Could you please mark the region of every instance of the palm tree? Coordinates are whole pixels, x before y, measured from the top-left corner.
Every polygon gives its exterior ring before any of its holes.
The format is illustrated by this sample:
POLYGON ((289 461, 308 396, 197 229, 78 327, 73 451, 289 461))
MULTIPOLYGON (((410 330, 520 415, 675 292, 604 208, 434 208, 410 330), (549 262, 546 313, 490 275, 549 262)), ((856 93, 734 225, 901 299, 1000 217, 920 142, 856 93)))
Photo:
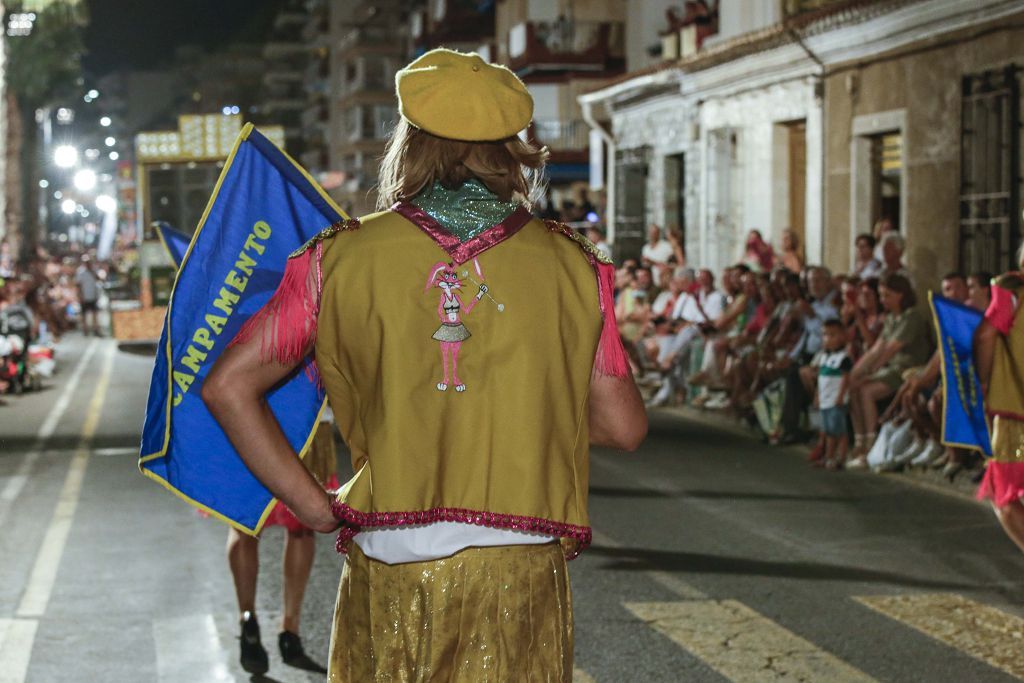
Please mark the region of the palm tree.
MULTIPOLYGON (((19 194, 21 207, 19 228, 22 236, 22 258, 31 253, 38 242, 40 233, 38 218, 38 180, 40 176, 41 154, 39 147, 39 129, 35 111, 45 107, 80 83, 81 75, 80 58, 83 52, 82 29, 87 21, 87 14, 82 4, 73 0, 55 0, 38 11, 30 35, 8 37, 7 84, 14 103, 8 113, 19 118, 21 137, 11 142, 19 146, 20 182, 19 194)), ((18 12, 20 3, 8 3, 8 12, 18 12)))

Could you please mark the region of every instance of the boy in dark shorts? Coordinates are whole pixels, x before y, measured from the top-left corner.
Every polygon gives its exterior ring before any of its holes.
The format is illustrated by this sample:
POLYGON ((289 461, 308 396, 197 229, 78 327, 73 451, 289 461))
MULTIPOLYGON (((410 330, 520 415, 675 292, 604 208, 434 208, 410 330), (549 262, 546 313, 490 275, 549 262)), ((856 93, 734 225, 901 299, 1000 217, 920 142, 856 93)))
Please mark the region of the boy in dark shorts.
POLYGON ((849 374, 853 366, 852 360, 846 351, 847 341, 847 331, 839 320, 830 319, 823 322, 823 348, 812 361, 812 365, 817 368, 817 391, 815 400, 821 415, 822 435, 825 445, 824 464, 830 469, 839 469, 846 460, 848 447, 848 390, 849 374))

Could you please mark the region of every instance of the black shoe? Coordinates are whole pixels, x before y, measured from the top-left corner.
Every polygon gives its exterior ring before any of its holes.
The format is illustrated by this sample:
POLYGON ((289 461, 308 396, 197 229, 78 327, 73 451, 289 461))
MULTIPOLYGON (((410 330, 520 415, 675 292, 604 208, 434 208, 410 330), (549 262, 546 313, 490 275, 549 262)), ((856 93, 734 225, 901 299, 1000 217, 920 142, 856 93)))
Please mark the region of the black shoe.
POLYGON ((261 643, 259 626, 255 615, 250 612, 245 612, 241 623, 240 646, 240 664, 246 672, 254 674, 265 674, 269 669, 268 655, 261 643))
POLYGON ((303 670, 321 673, 327 673, 326 669, 309 658, 304 651, 300 637, 296 634, 289 631, 282 631, 279 635, 279 647, 282 659, 286 664, 303 670))

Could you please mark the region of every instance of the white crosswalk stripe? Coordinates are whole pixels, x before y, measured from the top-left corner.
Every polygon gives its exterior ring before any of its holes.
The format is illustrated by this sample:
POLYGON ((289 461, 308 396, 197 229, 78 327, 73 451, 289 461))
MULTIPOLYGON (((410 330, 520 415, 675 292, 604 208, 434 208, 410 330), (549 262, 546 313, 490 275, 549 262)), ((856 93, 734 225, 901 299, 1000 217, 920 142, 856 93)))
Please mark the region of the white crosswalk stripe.
POLYGON ((766 681, 818 681, 866 683, 874 679, 739 602, 730 599, 680 602, 629 603, 624 606, 646 623, 700 659, 723 676, 738 683, 762 683, 766 681))
POLYGON ((1024 619, 993 607, 950 593, 886 596, 861 596, 854 599, 866 606, 890 618, 898 621, 966 654, 1019 678, 1024 678, 1024 663, 1020 652, 1024 639, 1024 619))

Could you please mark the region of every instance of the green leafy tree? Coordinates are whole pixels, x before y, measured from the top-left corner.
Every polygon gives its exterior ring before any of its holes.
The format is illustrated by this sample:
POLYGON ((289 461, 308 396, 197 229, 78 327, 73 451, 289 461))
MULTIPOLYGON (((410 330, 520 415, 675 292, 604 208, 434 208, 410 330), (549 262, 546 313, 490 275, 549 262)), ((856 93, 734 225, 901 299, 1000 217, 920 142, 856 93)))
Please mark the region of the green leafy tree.
MULTIPOLYGON (((69 0, 55 0, 37 12, 32 31, 28 36, 8 37, 7 85, 16 103, 11 115, 20 117, 21 136, 19 159, 21 170, 21 215, 22 255, 35 248, 40 234, 38 219, 38 180, 40 176, 41 153, 36 111, 49 105, 57 98, 68 94, 80 83, 81 73, 80 58, 84 50, 82 32, 88 18, 83 4, 69 0)), ((7 3, 8 12, 21 12, 20 3, 7 3)))

